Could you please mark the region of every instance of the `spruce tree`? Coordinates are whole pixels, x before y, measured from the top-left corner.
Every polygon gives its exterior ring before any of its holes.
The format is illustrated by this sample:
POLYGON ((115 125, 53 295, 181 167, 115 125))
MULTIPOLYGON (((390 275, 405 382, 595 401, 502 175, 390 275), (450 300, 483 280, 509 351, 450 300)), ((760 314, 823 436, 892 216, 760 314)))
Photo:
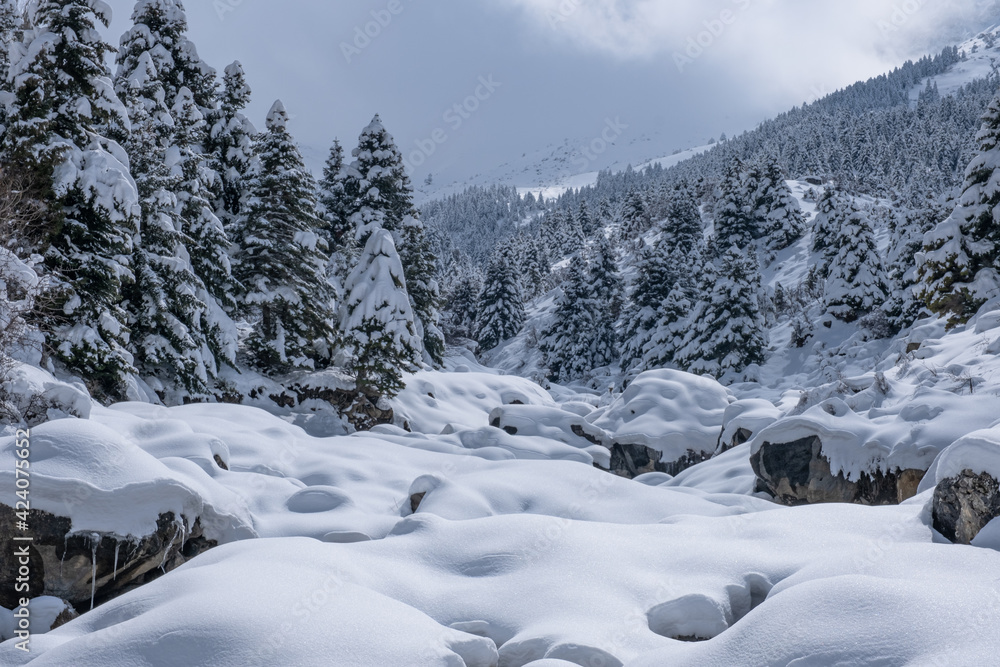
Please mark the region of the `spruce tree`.
POLYGON ((922 249, 925 235, 950 216, 950 210, 934 200, 926 200, 916 208, 904 210, 899 216, 894 216, 890 225, 891 240, 888 255, 887 285, 889 289, 889 297, 884 309, 896 332, 912 325, 926 305, 920 297, 921 285, 918 275, 919 266, 917 258, 922 249))
POLYGON ((598 338, 597 323, 600 305, 597 301, 591 278, 584 261, 577 256, 570 263, 567 279, 562 286, 562 294, 557 302, 553 324, 543 332, 540 348, 544 356, 551 381, 562 382, 582 378, 602 361, 614 357, 601 355, 597 348, 598 338))
POLYGON ((11 72, 14 98, 4 139, 4 158, 17 164, 35 188, 31 194, 47 207, 46 221, 35 230, 63 320, 40 322, 52 353, 72 370, 89 379, 96 394, 123 398, 127 374, 132 371, 132 357, 125 349, 128 339, 127 316, 121 306, 123 289, 133 280, 131 261, 133 238, 138 231, 138 195, 126 166, 116 156, 123 152, 108 136, 127 137, 127 112, 113 90, 104 59, 112 49, 100 37, 96 26, 109 24, 105 5, 84 0, 43 0, 35 6, 32 22, 35 28, 26 32, 11 72))
POLYGON ((11 68, 9 47, 20 40, 21 36, 19 34, 22 21, 17 0, 0 0, 0 45, 4 45, 0 50, 0 90, 9 90, 9 80, 11 68))
POLYGON ((622 316, 623 327, 622 332, 623 349, 622 354, 622 368, 626 370, 636 368, 643 358, 658 319, 660 306, 674 286, 682 283, 679 257, 671 246, 671 239, 663 233, 659 242, 655 246, 643 248, 636 269, 637 276, 631 291, 629 303, 622 316))
POLYGON ((132 15, 133 27, 122 36, 117 61, 120 79, 136 69, 138 59, 144 53, 150 54, 164 87, 165 101, 168 108, 173 109, 183 88, 187 88, 191 92, 200 111, 204 114, 216 107, 216 72, 201 60, 194 45, 187 37, 187 19, 182 3, 178 0, 137 0, 132 15))
POLYGON ((818 272, 820 276, 827 276, 830 264, 838 251, 837 240, 841 228, 854 209, 853 205, 849 197, 838 189, 829 187, 824 190, 817 205, 817 214, 813 220, 812 251, 820 255, 818 272))
POLYGON ((247 196, 247 188, 254 151, 253 140, 256 129, 243 112, 250 101, 251 91, 246 82, 244 70, 240 62, 236 61, 225 69, 222 92, 218 109, 207 116, 210 126, 207 138, 206 152, 210 158, 212 170, 218 174, 218 180, 214 189, 216 193, 214 208, 228 235, 235 235, 245 216, 244 203, 247 196))
POLYGON ((164 95, 151 58, 146 54, 137 60, 137 69, 124 81, 117 82, 116 88, 123 90, 132 125, 132 132, 124 147, 130 156, 130 166, 138 191, 141 210, 140 232, 134 254, 135 284, 125 292, 135 366, 144 376, 177 385, 194 397, 207 394, 209 380, 217 371, 217 365, 209 349, 208 338, 204 331, 208 296, 203 284, 193 271, 182 233, 182 222, 175 192, 179 189, 181 178, 172 174, 165 158, 172 137, 173 123, 164 102, 164 95))
POLYGON ((759 230, 754 214, 752 192, 748 191, 748 174, 743 164, 735 160, 729 166, 719 186, 718 198, 715 209, 715 233, 717 248, 726 249, 734 245, 742 249, 749 248, 755 239, 759 237, 759 230))
POLYGON ((690 190, 683 183, 674 190, 667 208, 667 217, 670 225, 664 230, 672 237, 671 245, 684 253, 693 253, 703 243, 704 235, 700 211, 696 200, 690 190))
POLYGON ((722 379, 741 378, 749 365, 764 363, 767 334, 760 308, 761 278, 755 256, 733 246, 720 257, 718 266, 705 272, 703 279, 708 290, 706 300, 693 312, 694 331, 677 355, 679 365, 693 373, 709 375, 722 379))
POLYGON ((274 104, 267 117, 267 132, 257 141, 257 167, 251 181, 246 224, 242 238, 236 239, 239 250, 236 266, 236 276, 245 289, 245 307, 257 322, 247 343, 252 363, 263 372, 276 373, 320 367, 328 363, 332 352, 334 308, 332 288, 327 279, 325 246, 317 230, 322 224, 316 212, 315 185, 287 128, 288 115, 280 101, 274 104))
POLYGON ((445 292, 444 319, 448 333, 451 337, 473 338, 475 324, 478 314, 478 300, 483 287, 484 278, 481 269, 466 259, 453 265, 448 272, 452 277, 447 290, 445 292))
POLYGON ((350 366, 355 375, 358 388, 367 392, 374 392, 390 398, 395 395, 405 386, 402 380, 402 373, 416 369, 419 361, 420 343, 406 286, 404 273, 391 233, 383 229, 375 229, 369 237, 359 259, 346 284, 346 295, 340 318, 341 337, 352 360, 350 366))
POLYGON ((770 261, 776 253, 787 248, 801 238, 804 232, 805 218, 798 201, 794 197, 778 164, 772 162, 761 169, 754 198, 756 205, 755 217, 758 221, 759 229, 763 239, 765 255, 770 261))
POLYGON ((500 248, 491 259, 484 278, 483 289, 478 301, 478 316, 475 327, 477 340, 484 351, 492 350, 502 342, 517 335, 520 331, 525 318, 524 303, 518 273, 510 255, 509 249, 500 248))
POLYGON ((685 290, 679 285, 675 285, 658 307, 656 311, 656 319, 644 348, 641 366, 643 370, 668 367, 673 364, 678 351, 682 348, 690 326, 688 319, 692 307, 685 290))
POLYGON ((641 192, 637 190, 631 190, 626 197, 622 208, 620 237, 623 241, 633 239, 648 230, 652 224, 652 218, 645 200, 641 192))
POLYGON ((919 273, 923 288, 921 295, 930 310, 947 318, 952 326, 966 322, 975 315, 985 302, 1000 292, 1000 189, 996 186, 1000 171, 1000 95, 994 98, 982 120, 981 128, 977 136, 978 153, 966 169, 962 195, 950 217, 927 235, 919 273))
POLYGON ((350 219, 350 203, 346 191, 346 176, 344 162, 344 153, 339 141, 334 140, 323 170, 323 177, 319 183, 319 201, 322 208, 325 232, 332 247, 340 247, 354 241, 350 219))
POLYGON ((357 244, 364 245, 372 232, 380 228, 391 232, 404 267, 412 308, 417 318, 417 329, 422 339, 422 348, 431 363, 439 364, 443 361, 444 341, 438 326, 440 297, 436 280, 436 258, 431 250, 430 241, 413 205, 413 190, 400 153, 392 137, 385 129, 377 114, 360 136, 358 146, 352 153, 354 160, 344 173, 343 188, 347 203, 347 213, 357 244))
POLYGON ((887 298, 885 276, 869 219, 864 210, 854 210, 839 230, 835 245, 839 249, 832 262, 824 293, 824 301, 829 311, 838 318, 848 322, 852 322, 882 306, 887 298))

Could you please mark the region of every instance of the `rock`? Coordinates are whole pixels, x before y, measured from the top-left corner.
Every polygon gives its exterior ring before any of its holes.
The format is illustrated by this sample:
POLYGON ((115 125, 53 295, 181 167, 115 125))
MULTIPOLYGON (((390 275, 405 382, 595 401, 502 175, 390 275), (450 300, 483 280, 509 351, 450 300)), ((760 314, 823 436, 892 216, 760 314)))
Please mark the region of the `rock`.
POLYGON ((641 475, 655 472, 664 473, 674 476, 695 465, 711 458, 711 454, 690 450, 678 460, 670 462, 662 462, 662 453, 657 450, 642 445, 614 443, 611 448, 611 457, 610 472, 621 477, 633 479, 641 475))
POLYGON ((829 461, 822 453, 822 443, 819 437, 814 436, 788 443, 764 443, 751 457, 751 465, 758 479, 756 490, 771 494, 780 504, 793 505, 837 502, 870 505, 895 505, 914 496, 925 472, 911 469, 886 473, 879 471, 863 473, 857 481, 848 480, 843 473, 833 474, 829 461))
POLYGON ((957 476, 942 480, 935 489, 932 505, 933 527, 952 542, 968 545, 990 521, 1000 516, 1000 483, 988 473, 977 474, 967 469, 957 476))
MULTIPOLYGON (((32 509, 27 516, 33 541, 28 544, 30 567, 29 585, 31 597, 50 596, 61 599, 77 610, 86 610, 147 583, 218 544, 204 537, 200 520, 195 520, 190 532, 184 531, 185 519, 177 520, 172 512, 158 516, 156 532, 141 539, 128 541, 114 535, 94 533, 71 534, 71 519, 32 509)), ((26 543, 13 541, 13 536, 23 534, 15 529, 15 510, 0 503, 0 553, 6 554, 0 561, 0 607, 17 608, 19 595, 14 588, 18 564, 7 556, 26 543)))

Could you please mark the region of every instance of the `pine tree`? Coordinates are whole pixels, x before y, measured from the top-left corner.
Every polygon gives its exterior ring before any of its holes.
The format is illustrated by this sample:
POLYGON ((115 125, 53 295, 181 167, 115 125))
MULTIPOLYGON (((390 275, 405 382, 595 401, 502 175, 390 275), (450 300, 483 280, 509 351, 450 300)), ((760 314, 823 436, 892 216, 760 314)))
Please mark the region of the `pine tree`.
POLYGON ((500 248, 490 260, 484 280, 483 289, 478 301, 478 317, 475 328, 477 340, 484 351, 492 350, 502 342, 517 335, 520 331, 525 319, 524 304, 518 273, 510 255, 509 249, 500 248))
POLYGON ((821 255, 818 272, 820 276, 824 276, 828 273, 830 264, 838 251, 837 240, 839 232, 846 220, 854 209, 853 205, 849 197, 840 190, 833 188, 826 188, 817 204, 817 214, 813 221, 812 251, 821 255))
POLYGON ((453 337, 472 338, 474 334, 474 328, 478 313, 478 300, 483 288, 484 277, 480 269, 466 259, 451 266, 449 273, 452 277, 451 283, 445 292, 444 319, 448 333, 453 337))
POLYGON ((685 253, 693 253, 703 243, 704 235, 700 211, 696 200, 686 185, 682 184, 673 191, 666 214, 670 225, 664 230, 672 236, 671 246, 685 253))
POLYGON ((0 45, 4 45, 0 50, 0 89, 9 90, 9 80, 11 68, 9 46, 20 41, 19 29, 22 23, 18 0, 0 0, 0 45))
POLYGON ((390 398, 403 389, 402 374, 416 368, 420 354, 420 340, 417 335, 401 262, 390 233, 383 229, 375 229, 369 237, 359 259, 346 284, 346 297, 340 317, 341 336, 352 359, 351 367, 356 376, 357 387, 365 391, 372 391, 390 398))
POLYGON ((364 245, 372 232, 380 228, 391 232, 404 267, 412 308, 417 318, 417 330, 422 339, 422 348, 431 363, 439 364, 443 361, 444 339, 438 327, 440 297, 436 280, 436 262, 426 232, 413 205, 413 190, 400 153, 392 137, 383 126, 377 114, 359 137, 359 146, 351 153, 355 159, 345 171, 342 187, 348 203, 347 213, 358 245, 364 245))
POLYGON ((802 237, 806 220, 799 204, 785 180, 779 165, 772 162, 761 170, 754 198, 756 205, 755 214, 764 243, 765 255, 771 260, 777 252, 786 249, 802 237))
POLYGON ((690 324, 687 319, 692 307, 685 290, 676 284, 656 310, 657 318, 651 329, 647 343, 644 347, 641 368, 646 369, 664 368, 673 364, 677 353, 683 346, 690 324))
POLYGON ((344 164, 344 153, 339 141, 334 140, 330 153, 323 170, 323 178, 319 181, 320 202, 323 214, 325 232, 332 247, 340 247, 354 240, 350 218, 350 202, 346 193, 346 176, 344 164))
POLYGON ((150 54, 163 85, 167 107, 173 110, 183 87, 191 92, 200 111, 204 114, 216 107, 216 73, 201 60, 194 45, 186 36, 188 26, 185 12, 180 0, 137 0, 132 15, 133 27, 122 36, 117 62, 119 80, 136 69, 138 60, 144 52, 150 54))
POLYGON ((954 211, 948 219, 927 235, 919 272, 920 280, 924 285, 921 296, 932 311, 948 318, 952 326, 966 322, 991 298, 1000 292, 1000 190, 997 186, 1000 163, 1000 95, 994 98, 982 120, 982 125, 977 137, 978 153, 966 170, 962 194, 954 211))
POLYGON ((130 349, 134 355, 136 368, 145 376, 179 385, 193 396, 207 394, 209 380, 217 371, 217 365, 209 349, 208 339, 203 329, 209 297, 201 280, 195 275, 181 234, 182 222, 175 193, 180 187, 180 177, 172 175, 165 158, 173 134, 173 122, 164 103, 164 95, 151 58, 146 54, 138 59, 136 70, 124 81, 117 82, 116 88, 123 91, 133 130, 124 147, 129 155, 131 171, 137 186, 141 209, 140 232, 134 253, 135 281, 133 288, 126 288, 126 307, 132 332, 130 349))
POLYGON ((252 178, 244 236, 238 239, 239 254, 235 274, 246 290, 245 306, 259 319, 247 343, 252 363, 262 371, 274 373, 323 366, 330 359, 334 315, 333 292, 326 275, 327 258, 324 245, 317 230, 321 224, 316 212, 315 185, 287 128, 288 115, 280 101, 274 104, 267 117, 267 131, 258 141, 257 169, 252 178))
POLYGON ((641 192, 637 190, 631 190, 627 196, 622 208, 620 237, 623 241, 635 238, 650 228, 652 224, 652 219, 647 205, 641 192))
POLYGON ((861 210, 854 210, 840 228, 835 244, 839 249, 831 264, 824 294, 824 300, 828 310, 838 318, 848 322, 852 322, 882 306, 887 299, 885 278, 870 222, 866 213, 861 210))
POLYGON ((894 217, 890 225, 891 241, 888 256, 887 284, 889 288, 889 297, 884 309, 896 332, 914 323, 926 305, 920 297, 921 284, 918 277, 918 255, 923 248, 923 240, 926 234, 934 229, 938 223, 948 218, 950 211, 944 206, 932 200, 926 200, 918 208, 906 210, 898 217, 894 217))
POLYGON ((45 270, 52 278, 64 320, 40 322, 52 353, 74 371, 89 379, 96 394, 122 398, 127 374, 133 370, 131 356, 125 349, 129 334, 121 303, 123 290, 133 279, 131 260, 133 237, 138 231, 138 195, 126 166, 116 156, 123 152, 108 136, 127 137, 127 112, 113 91, 104 61, 112 47, 101 40, 96 25, 109 25, 105 5, 84 0, 43 0, 35 6, 32 22, 35 28, 24 35, 24 44, 17 47, 11 77, 14 84, 14 99, 4 140, 5 159, 18 165, 37 190, 31 194, 47 206, 48 215, 37 231, 39 249, 44 251, 45 270))
POLYGON ((240 62, 236 61, 225 69, 222 92, 218 109, 209 114, 210 129, 207 137, 206 152, 210 155, 211 167, 218 175, 214 208, 228 235, 236 235, 245 215, 244 205, 254 151, 253 138, 257 131, 243 112, 251 100, 251 91, 246 82, 244 70, 240 62))
POLYGON ((608 313, 613 321, 617 320, 621 313, 624 299, 624 290, 613 248, 605 236, 601 233, 597 238, 593 251, 593 264, 591 269, 592 281, 596 298, 602 310, 608 313))
POLYGON ((582 378, 606 357, 598 358, 598 332, 596 328, 600 308, 585 262, 577 256, 570 263, 567 279, 562 286, 562 296, 558 299, 553 324, 543 332, 540 347, 548 367, 550 380, 561 382, 582 378))
POLYGON ((698 305, 692 316, 694 331, 677 355, 680 366, 694 373, 714 376, 720 379, 741 377, 749 366, 763 363, 768 338, 760 309, 761 279, 756 259, 745 251, 733 246, 723 254, 717 267, 708 269, 703 275, 703 281, 707 290, 707 300, 698 305))
POLYGON ((675 285, 682 284, 681 271, 677 256, 670 244, 671 240, 665 235, 661 235, 661 239, 655 246, 644 248, 641 252, 637 267, 637 278, 632 288, 629 303, 622 316, 623 327, 622 334, 623 345, 622 356, 622 369, 635 369, 644 357, 659 316, 659 308, 675 285))
POLYGON ((759 237, 759 230, 754 215, 752 193, 748 191, 748 174, 742 163, 735 160, 728 168, 719 186, 719 194, 715 209, 715 236, 718 249, 726 249, 734 245, 742 249, 749 248, 755 239, 759 237))

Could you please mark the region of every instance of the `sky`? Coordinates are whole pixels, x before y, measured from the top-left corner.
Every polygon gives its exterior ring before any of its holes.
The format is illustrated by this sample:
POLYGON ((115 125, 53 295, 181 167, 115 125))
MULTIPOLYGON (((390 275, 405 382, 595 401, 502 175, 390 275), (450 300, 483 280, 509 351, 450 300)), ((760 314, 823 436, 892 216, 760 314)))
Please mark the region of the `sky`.
MULTIPOLYGON (((255 97, 248 114, 260 128, 273 100, 282 99, 292 118, 290 125, 311 166, 318 169, 335 136, 349 151, 373 115, 378 112, 407 158, 415 183, 434 173, 437 182, 459 180, 567 141, 585 146, 615 125, 615 145, 636 144, 662 154, 706 143, 709 138, 750 129, 766 118, 959 40, 970 32, 1000 22, 1000 2, 993 0, 266 0, 189 0, 186 4, 191 36, 204 60, 220 71, 233 60, 242 61, 255 97)), ((121 33, 130 26, 131 0, 108 0, 115 13, 108 40, 117 46, 121 33)))

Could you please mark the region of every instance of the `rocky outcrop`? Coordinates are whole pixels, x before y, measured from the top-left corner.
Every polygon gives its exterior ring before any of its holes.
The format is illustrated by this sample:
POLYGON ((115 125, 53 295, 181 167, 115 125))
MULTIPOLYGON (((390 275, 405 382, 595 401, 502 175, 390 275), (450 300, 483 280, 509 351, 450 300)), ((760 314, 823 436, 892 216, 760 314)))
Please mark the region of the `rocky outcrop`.
POLYGON ((791 505, 838 502, 871 505, 888 505, 897 504, 914 496, 925 472, 918 470, 901 470, 885 473, 878 471, 863 474, 856 480, 850 480, 842 473, 833 473, 829 460, 822 454, 822 443, 819 437, 815 436, 788 443, 764 443, 751 457, 751 465, 758 479, 756 491, 767 492, 782 504, 791 505))
POLYGON ((0 560, 0 607, 15 609, 22 594, 15 592, 18 564, 10 555, 26 544, 30 563, 28 579, 30 597, 51 596, 65 600, 75 609, 84 611, 151 581, 215 546, 217 542, 204 536, 200 520, 195 521, 190 531, 184 529, 185 519, 177 520, 172 512, 159 515, 156 532, 141 539, 126 540, 117 536, 97 533, 71 534, 71 519, 32 509, 28 514, 29 534, 15 530, 18 519, 12 508, 0 504, 0 553, 5 554, 0 560), (14 536, 28 534, 34 539, 29 543, 12 541, 14 536))
POLYGON ((990 521, 1000 516, 1000 483, 988 473, 975 473, 970 470, 964 470, 957 476, 942 480, 935 489, 932 506, 933 527, 952 542, 968 545, 990 521))
POLYGON ((611 447, 611 459, 610 472, 621 477, 631 479, 647 473, 658 472, 669 474, 674 476, 695 465, 711 458, 711 454, 694 452, 690 450, 678 460, 669 462, 662 462, 662 453, 657 450, 642 445, 622 444, 615 443, 611 447))
MULTIPOLYGON (((343 415, 353 427, 359 431, 367 431, 378 425, 394 423, 394 412, 387 402, 377 395, 363 392, 352 387, 301 384, 297 383, 291 385, 279 393, 268 394, 268 398, 278 406, 293 409, 309 401, 320 401, 330 404, 338 414, 343 415)), ((250 398, 258 398, 260 393, 251 392, 250 398)))

